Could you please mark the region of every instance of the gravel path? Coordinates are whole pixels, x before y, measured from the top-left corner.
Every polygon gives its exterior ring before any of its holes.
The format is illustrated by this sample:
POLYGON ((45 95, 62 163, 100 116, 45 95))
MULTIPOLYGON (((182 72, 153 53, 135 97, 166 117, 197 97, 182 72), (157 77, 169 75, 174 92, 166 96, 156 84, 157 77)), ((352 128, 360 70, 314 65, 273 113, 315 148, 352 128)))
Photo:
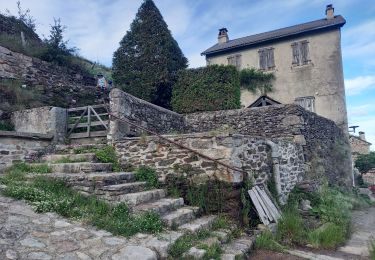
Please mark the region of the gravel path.
MULTIPOLYGON (((67 259, 71 260, 76 259, 110 259, 114 260, 119 259, 156 259, 157 255, 155 251, 143 246, 135 246, 142 244, 136 237, 131 240, 121 237, 116 237, 105 231, 97 230, 93 227, 85 226, 77 222, 67 220, 55 214, 50 213, 42 214, 38 214, 33 211, 31 207, 24 202, 11 199, 0 195, 0 259, 67 259)), ((139 238, 144 241, 146 238, 151 236, 141 234, 139 238)))

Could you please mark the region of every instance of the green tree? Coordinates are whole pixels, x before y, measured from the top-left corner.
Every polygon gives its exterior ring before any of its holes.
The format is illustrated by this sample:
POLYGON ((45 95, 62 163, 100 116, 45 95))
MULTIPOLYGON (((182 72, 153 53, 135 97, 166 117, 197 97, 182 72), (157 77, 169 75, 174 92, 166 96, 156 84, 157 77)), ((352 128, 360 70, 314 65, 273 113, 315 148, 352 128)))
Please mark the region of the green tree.
POLYGON ((368 154, 363 154, 359 155, 355 162, 355 166, 361 173, 365 173, 369 170, 373 168, 375 168, 375 152, 371 152, 368 154))
POLYGON ((50 34, 47 38, 43 40, 46 46, 46 52, 42 55, 42 59, 49 62, 55 62, 60 65, 65 65, 69 62, 68 59, 71 56, 77 51, 77 48, 69 48, 67 45, 68 41, 64 40, 64 36, 63 35, 66 29, 66 26, 62 25, 60 19, 54 19, 54 23, 55 24, 51 25, 50 34))
POLYGON ((170 108, 171 91, 176 78, 176 72, 187 67, 187 61, 177 43, 172 36, 167 25, 158 9, 152 0, 144 0, 138 11, 134 20, 131 25, 129 30, 120 42, 120 46, 113 56, 113 81, 125 91, 140 98, 164 107, 170 108))

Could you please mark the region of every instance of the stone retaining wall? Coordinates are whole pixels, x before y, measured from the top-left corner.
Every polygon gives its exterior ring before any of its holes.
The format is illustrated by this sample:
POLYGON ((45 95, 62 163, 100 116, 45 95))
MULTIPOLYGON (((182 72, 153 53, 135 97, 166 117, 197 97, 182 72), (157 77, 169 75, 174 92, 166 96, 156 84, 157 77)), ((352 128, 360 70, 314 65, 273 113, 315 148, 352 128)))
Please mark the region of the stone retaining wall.
MULTIPOLYGON (((184 117, 177 113, 152 104, 148 102, 135 97, 118 89, 113 89, 110 94, 110 109, 113 114, 121 118, 123 118, 155 132, 159 134, 162 134, 174 132, 182 132, 184 127, 184 117)), ((115 141, 127 136, 137 136, 141 135, 142 131, 136 128, 123 123, 114 118, 110 122, 110 131, 107 139, 115 141)))
POLYGON ((27 162, 32 161, 51 144, 52 135, 40 134, 24 133, 20 133, 9 131, 0 131, 0 172, 4 170, 7 167, 11 166, 12 163, 25 161, 27 162))
MULTIPOLYGON (((239 183, 243 181, 245 175, 240 171, 236 171, 202 157, 186 149, 182 148, 153 136, 147 137, 126 138, 121 141, 115 143, 116 150, 119 155, 122 164, 130 164, 135 166, 146 165, 155 168, 158 172, 161 180, 165 182, 169 175, 178 175, 183 176, 195 183, 203 183, 213 179, 233 183, 239 183)), ((273 178, 273 166, 270 147, 264 143, 265 140, 261 138, 242 135, 231 135, 225 134, 219 135, 215 135, 208 133, 198 133, 200 134, 172 135, 164 136, 170 139, 221 162, 247 172, 249 177, 256 183, 260 184, 266 182, 269 178, 273 178)), ((305 165, 301 146, 297 144, 280 140, 275 141, 279 157, 281 185, 283 195, 287 195, 297 182, 301 180, 305 172, 305 165)))
POLYGON ((331 184, 340 185, 352 185, 352 178, 350 148, 347 134, 342 131, 333 121, 307 111, 298 105, 291 104, 287 105, 276 105, 258 108, 250 108, 234 110, 207 112, 190 114, 185 116, 185 132, 195 132, 214 131, 218 132, 225 131, 253 136, 260 136, 267 139, 273 139, 288 140, 303 146, 303 151, 305 159, 308 165, 306 178, 315 179, 319 179, 326 178, 331 184))
POLYGON ((51 134, 54 138, 54 142, 64 142, 66 133, 67 123, 67 113, 66 109, 61 108, 57 107, 40 107, 38 108, 30 109, 26 110, 18 111, 12 113, 11 118, 13 124, 16 132, 28 133, 51 134))

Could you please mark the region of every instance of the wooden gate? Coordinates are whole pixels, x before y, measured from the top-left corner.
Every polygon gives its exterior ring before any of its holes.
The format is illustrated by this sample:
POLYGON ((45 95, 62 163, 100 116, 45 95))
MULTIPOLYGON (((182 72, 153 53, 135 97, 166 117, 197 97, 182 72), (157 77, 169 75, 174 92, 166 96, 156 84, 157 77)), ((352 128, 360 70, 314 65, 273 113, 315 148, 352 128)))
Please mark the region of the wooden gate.
POLYGON ((73 139, 78 138, 97 137, 106 136, 108 131, 109 123, 109 116, 107 108, 105 105, 92 105, 94 106, 89 106, 73 108, 68 109, 68 118, 67 137, 73 139))

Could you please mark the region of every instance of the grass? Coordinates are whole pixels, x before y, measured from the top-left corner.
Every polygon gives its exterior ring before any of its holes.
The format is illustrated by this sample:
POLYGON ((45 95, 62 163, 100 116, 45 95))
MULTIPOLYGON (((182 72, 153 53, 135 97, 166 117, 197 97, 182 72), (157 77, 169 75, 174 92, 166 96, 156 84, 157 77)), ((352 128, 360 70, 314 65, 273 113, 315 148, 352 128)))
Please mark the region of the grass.
POLYGON ((306 231, 304 227, 302 218, 298 212, 290 209, 284 212, 281 219, 279 221, 277 227, 277 232, 276 234, 277 240, 286 244, 303 244, 305 239, 306 231))
POLYGON ((210 236, 210 232, 206 230, 201 230, 195 233, 187 233, 182 236, 176 240, 174 244, 169 248, 168 252, 174 259, 177 258, 181 257, 184 253, 192 247, 199 243, 199 241, 207 238, 210 236))
POLYGON ((221 244, 216 243, 212 245, 208 245, 202 244, 198 246, 199 249, 203 249, 207 251, 206 252, 202 259, 204 260, 208 260, 213 259, 219 260, 222 258, 220 258, 223 251, 220 245, 221 244))
POLYGON ((327 249, 334 248, 346 241, 348 230, 346 226, 340 226, 336 224, 330 223, 328 222, 320 227, 308 233, 308 240, 314 247, 319 248, 325 248, 327 249))
POLYGON ((26 170, 30 166, 26 165, 18 165, 7 170, 5 176, 1 181, 7 185, 3 192, 7 196, 13 197, 13 198, 26 200, 37 212, 55 212, 67 218, 78 219, 102 229, 106 230, 116 235, 131 236, 139 232, 154 233, 162 231, 164 226, 163 222, 157 214, 153 212, 148 212, 138 215, 134 215, 130 213, 126 204, 122 203, 114 206, 93 196, 84 196, 65 185, 63 181, 49 179, 42 176, 39 176, 26 183, 26 170))
POLYGON ((120 164, 115 150, 113 146, 107 146, 99 149, 97 148, 76 148, 72 151, 76 154, 90 153, 94 153, 99 162, 104 163, 112 163, 113 169, 113 171, 121 171, 123 170, 120 164))
POLYGON ((145 166, 141 166, 136 170, 135 175, 135 179, 138 181, 144 181, 147 183, 147 187, 150 188, 157 188, 158 186, 158 177, 156 172, 155 169, 145 166))
POLYGON ((285 247, 276 241, 276 240, 271 232, 267 230, 268 231, 265 231, 260 235, 256 238, 255 245, 256 248, 259 249, 272 250, 270 251, 283 252, 285 248, 285 247))

